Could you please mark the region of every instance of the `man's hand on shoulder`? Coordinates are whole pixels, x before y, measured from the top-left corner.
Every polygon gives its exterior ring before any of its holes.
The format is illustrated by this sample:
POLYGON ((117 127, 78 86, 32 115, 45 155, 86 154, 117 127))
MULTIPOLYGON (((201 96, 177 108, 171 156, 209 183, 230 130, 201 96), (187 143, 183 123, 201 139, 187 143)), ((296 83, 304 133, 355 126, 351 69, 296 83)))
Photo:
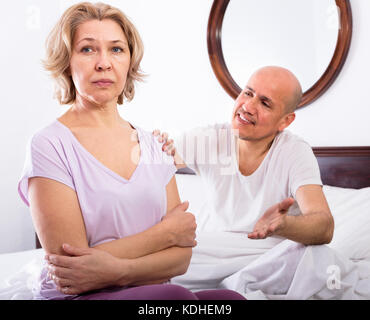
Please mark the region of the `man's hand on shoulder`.
POLYGON ((162 151, 167 153, 168 155, 173 156, 174 160, 174 163, 177 169, 184 168, 186 167, 186 165, 176 150, 173 139, 168 139, 168 134, 165 132, 161 133, 160 130, 156 129, 151 133, 155 136, 158 136, 158 142, 163 143, 162 147, 162 151))

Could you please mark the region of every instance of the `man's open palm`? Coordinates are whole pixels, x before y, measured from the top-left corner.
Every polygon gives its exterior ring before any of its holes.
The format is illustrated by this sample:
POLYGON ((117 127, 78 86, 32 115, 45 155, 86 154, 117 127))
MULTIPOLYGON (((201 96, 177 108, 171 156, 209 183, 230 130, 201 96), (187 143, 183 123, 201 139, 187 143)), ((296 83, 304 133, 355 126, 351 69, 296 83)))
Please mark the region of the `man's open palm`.
POLYGON ((285 219, 286 215, 291 205, 296 201, 292 198, 287 198, 275 205, 266 210, 266 211, 263 215, 257 222, 254 228, 253 232, 248 234, 248 238, 255 239, 264 239, 267 237, 271 236, 283 228, 285 224, 285 219))

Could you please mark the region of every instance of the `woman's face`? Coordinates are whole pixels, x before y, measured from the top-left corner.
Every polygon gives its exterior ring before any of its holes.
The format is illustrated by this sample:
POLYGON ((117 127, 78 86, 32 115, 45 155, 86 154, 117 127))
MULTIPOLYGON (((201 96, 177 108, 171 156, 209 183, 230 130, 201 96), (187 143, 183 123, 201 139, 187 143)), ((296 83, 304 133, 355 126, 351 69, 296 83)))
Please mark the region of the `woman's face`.
POLYGON ((127 40, 125 35, 119 24, 109 18, 101 21, 97 20, 90 20, 80 25, 77 29, 73 40, 72 55, 70 63, 70 71, 76 90, 76 94, 89 101, 95 104, 102 105, 111 102, 116 102, 123 90, 125 85, 130 64, 130 53, 127 40))

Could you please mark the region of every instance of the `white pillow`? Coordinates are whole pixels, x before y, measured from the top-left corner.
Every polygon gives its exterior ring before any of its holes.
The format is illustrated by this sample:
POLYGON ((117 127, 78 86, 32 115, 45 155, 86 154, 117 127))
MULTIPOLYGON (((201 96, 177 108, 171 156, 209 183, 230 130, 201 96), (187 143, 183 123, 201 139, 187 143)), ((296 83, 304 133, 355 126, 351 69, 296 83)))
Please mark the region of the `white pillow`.
POLYGON ((351 189, 328 186, 324 185, 323 190, 334 218, 335 224, 334 236, 329 246, 353 260, 370 259, 370 187, 361 189, 351 189))

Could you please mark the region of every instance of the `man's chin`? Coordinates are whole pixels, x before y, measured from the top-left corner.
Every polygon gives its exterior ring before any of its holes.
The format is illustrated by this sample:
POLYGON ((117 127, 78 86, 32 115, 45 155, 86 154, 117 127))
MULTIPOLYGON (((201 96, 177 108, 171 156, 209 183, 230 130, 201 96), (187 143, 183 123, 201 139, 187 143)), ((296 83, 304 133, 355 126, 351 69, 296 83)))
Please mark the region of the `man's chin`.
POLYGON ((231 129, 235 137, 236 137, 243 140, 249 140, 248 135, 244 133, 243 134, 243 130, 240 130, 240 126, 236 123, 235 124, 235 119, 231 124, 231 129))

